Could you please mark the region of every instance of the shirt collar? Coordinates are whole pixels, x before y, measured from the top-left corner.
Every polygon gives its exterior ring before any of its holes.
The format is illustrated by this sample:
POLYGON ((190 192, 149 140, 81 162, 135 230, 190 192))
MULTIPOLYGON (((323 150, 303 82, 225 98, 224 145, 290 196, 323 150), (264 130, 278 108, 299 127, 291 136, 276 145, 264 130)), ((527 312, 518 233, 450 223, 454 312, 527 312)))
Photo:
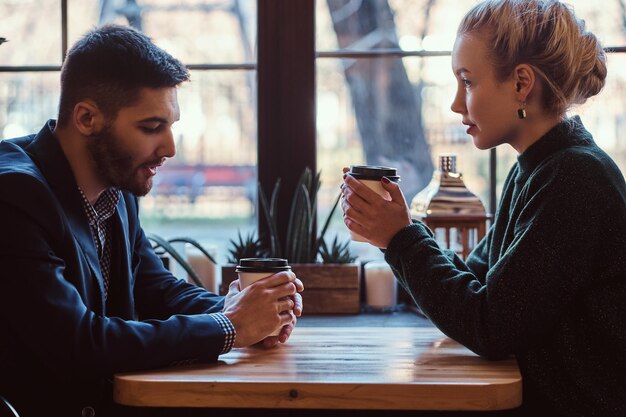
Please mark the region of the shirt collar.
POLYGON ((120 198, 120 190, 114 187, 111 187, 102 192, 94 205, 91 204, 80 187, 78 187, 82 198, 83 204, 89 220, 90 226, 97 222, 100 223, 110 218, 115 212, 117 204, 120 198))

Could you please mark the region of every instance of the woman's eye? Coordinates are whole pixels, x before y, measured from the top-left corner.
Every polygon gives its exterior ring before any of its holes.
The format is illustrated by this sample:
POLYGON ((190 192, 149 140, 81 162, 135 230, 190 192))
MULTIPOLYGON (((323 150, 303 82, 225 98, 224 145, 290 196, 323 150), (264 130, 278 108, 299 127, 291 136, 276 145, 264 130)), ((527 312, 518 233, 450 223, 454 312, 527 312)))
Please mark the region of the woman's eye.
POLYGON ((471 85, 471 81, 467 79, 463 79, 461 80, 465 87, 465 88, 469 88, 471 85))

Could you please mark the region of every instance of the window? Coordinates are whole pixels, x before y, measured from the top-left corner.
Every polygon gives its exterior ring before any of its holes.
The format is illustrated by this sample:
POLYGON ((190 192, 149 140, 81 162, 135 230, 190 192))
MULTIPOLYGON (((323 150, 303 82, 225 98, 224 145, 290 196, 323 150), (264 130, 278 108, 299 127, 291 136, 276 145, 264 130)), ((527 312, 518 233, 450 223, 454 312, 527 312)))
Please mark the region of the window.
MULTIPOLYGON (((316 4, 317 138, 317 162, 323 174, 322 201, 328 206, 341 180, 341 168, 346 165, 363 163, 398 167, 402 179, 401 186, 409 203, 412 197, 430 181, 439 153, 454 153, 458 155, 457 168, 463 175, 467 187, 479 196, 489 211, 493 211, 507 173, 516 158, 516 152, 510 146, 503 146, 491 151, 482 151, 475 148, 458 115, 449 110, 457 86, 451 70, 450 54, 456 35, 457 26, 466 11, 478 1, 426 0, 318 0, 316 4)), ((605 91, 571 113, 579 114, 599 145, 613 157, 624 171, 626 167, 626 144, 624 134, 624 92, 626 76, 622 70, 626 56, 612 52, 609 56, 609 72, 605 91)), ((606 46, 626 45, 625 5, 623 1, 605 2, 601 8, 596 2, 571 1, 578 15, 586 20, 587 27, 599 36, 606 46)), ((381 257, 380 253, 369 245, 354 242, 353 249, 363 257, 381 257)), ((348 239, 348 232, 338 217, 329 233, 348 239)))
POLYGON ((160 169, 150 194, 141 199, 141 219, 146 231, 167 237, 182 236, 192 237, 217 251, 220 261, 225 261, 226 242, 237 235, 237 229, 255 229, 255 212, 257 175, 256 128, 256 2, 252 0, 137 0, 0 0, 0 12, 4 17, 0 35, 10 40, 0 48, 0 132, 3 139, 37 132, 47 119, 57 117, 59 91, 59 72, 65 50, 91 28, 102 23, 115 23, 133 26, 150 36, 156 43, 189 66, 192 81, 181 86, 178 96, 182 119, 173 126, 177 145, 177 155, 160 169))
MULTIPOLYGON (((179 154, 157 174, 153 192, 140 203, 145 230, 169 237, 186 234, 216 248, 219 261, 225 261, 228 240, 235 237, 238 228, 245 232, 256 228, 256 179, 268 191, 279 176, 283 182, 279 228, 286 229, 290 194, 304 166, 323 172, 318 212, 324 219, 338 192, 342 166, 364 162, 397 165, 401 172, 403 189, 409 198, 430 179, 437 154, 450 151, 459 154, 458 166, 468 185, 493 210, 503 179, 517 155, 506 145, 491 153, 475 149, 455 114, 448 110, 455 90, 449 59, 457 24, 474 0, 170 0, 0 0, 0 13, 4 17, 0 35, 10 40, 0 46, 0 138, 8 138, 38 131, 47 119, 56 115, 59 95, 58 74, 65 49, 88 29, 104 21, 138 26, 161 46, 190 66, 193 81, 180 88, 181 121, 175 125, 179 154)), ((621 70, 626 62, 626 12, 625 0, 598 2, 570 0, 578 14, 614 53, 609 54, 609 74, 604 92, 577 110, 598 142, 626 172, 625 107, 626 74, 621 70)), ((349 237, 340 217, 336 215, 328 236, 349 237)), ((355 250, 364 257, 379 256, 375 250, 356 244, 355 250)))

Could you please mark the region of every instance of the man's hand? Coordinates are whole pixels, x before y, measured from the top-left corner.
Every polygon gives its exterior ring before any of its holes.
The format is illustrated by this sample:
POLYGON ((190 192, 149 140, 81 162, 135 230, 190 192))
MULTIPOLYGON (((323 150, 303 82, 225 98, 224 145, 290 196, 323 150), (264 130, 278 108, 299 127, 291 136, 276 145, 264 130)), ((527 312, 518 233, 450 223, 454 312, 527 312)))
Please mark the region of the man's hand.
POLYGON ((226 297, 223 313, 229 318, 236 330, 235 347, 242 347, 251 345, 260 341, 279 328, 283 328, 278 336, 268 337, 264 342, 264 346, 272 346, 279 342, 286 342, 295 325, 295 316, 300 316, 302 311, 302 299, 298 292, 303 290, 302 282, 291 272, 280 272, 269 277, 259 280, 243 290, 239 290, 239 279, 230 283, 229 292, 226 297))
POLYGON ((277 336, 270 336, 263 340, 264 346, 269 348, 274 346, 278 343, 285 343, 290 336, 297 322, 297 317, 301 317, 303 305, 302 300, 302 296, 298 293, 304 290, 303 284, 300 280, 296 278, 295 284, 298 292, 295 294, 293 299, 295 304, 292 314, 291 312, 292 319, 291 323, 287 325, 282 327, 280 334, 277 336))

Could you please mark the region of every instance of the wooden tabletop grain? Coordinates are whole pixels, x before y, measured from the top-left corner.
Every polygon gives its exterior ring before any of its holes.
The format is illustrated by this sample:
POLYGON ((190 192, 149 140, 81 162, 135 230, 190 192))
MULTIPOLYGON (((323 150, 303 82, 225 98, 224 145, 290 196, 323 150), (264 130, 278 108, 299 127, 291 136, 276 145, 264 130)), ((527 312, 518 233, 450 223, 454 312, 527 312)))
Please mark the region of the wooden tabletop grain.
POLYGON ((139 406, 229 408, 287 408, 413 410, 498 410, 514 408, 521 404, 522 392, 521 376, 515 359, 486 361, 431 327, 297 327, 287 344, 270 349, 255 347, 234 350, 220 357, 218 363, 163 369, 147 372, 115 375, 115 400, 121 404, 139 406))

